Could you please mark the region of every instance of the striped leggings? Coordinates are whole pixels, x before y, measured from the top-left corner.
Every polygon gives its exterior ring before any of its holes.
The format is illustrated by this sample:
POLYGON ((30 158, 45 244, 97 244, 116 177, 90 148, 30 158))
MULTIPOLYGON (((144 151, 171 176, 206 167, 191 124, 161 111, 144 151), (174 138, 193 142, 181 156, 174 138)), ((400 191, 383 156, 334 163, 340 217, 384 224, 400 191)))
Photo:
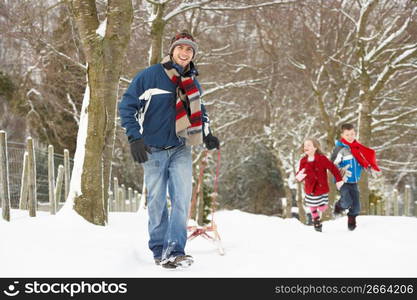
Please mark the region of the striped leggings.
POLYGON ((312 218, 315 219, 319 217, 318 209, 320 212, 324 212, 328 207, 328 205, 326 204, 323 205, 317 206, 311 206, 309 207, 312 215, 312 218))

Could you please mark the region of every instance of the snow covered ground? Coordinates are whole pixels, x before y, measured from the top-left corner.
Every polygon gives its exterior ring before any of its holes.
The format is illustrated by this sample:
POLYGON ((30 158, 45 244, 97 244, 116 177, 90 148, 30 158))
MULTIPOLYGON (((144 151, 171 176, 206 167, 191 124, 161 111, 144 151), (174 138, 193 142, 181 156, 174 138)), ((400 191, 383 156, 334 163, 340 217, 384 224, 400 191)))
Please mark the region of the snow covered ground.
POLYGON ((151 253, 147 246, 147 219, 146 210, 135 213, 110 213, 109 226, 103 227, 91 225, 77 215, 51 215, 39 212, 37 218, 29 218, 24 211, 12 210, 10 223, 0 219, 0 256, 2 260, 0 270, 0 277, 417 277, 417 218, 409 217, 358 216, 358 229, 352 232, 347 230, 346 217, 324 223, 322 233, 315 232, 312 227, 303 225, 295 219, 288 220, 260 215, 250 214, 235 210, 216 212, 216 220, 226 253, 223 257, 218 254, 213 244, 199 236, 187 244, 187 252, 195 257, 195 264, 188 269, 174 270, 166 270, 154 265, 151 253))

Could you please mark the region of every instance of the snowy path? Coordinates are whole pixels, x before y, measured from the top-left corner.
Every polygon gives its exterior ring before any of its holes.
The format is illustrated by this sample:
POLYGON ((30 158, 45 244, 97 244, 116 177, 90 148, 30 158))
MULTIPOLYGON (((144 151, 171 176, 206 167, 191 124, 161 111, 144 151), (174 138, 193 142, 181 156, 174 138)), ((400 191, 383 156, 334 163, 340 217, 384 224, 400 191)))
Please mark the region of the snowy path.
POLYGON ((138 213, 111 213, 110 218, 110 225, 106 227, 92 226, 77 216, 51 216, 46 213, 41 213, 35 218, 23 217, 22 212, 13 210, 10 224, 0 219, 0 257, 7 257, 8 261, 3 261, 0 270, 0 277, 417 277, 417 218, 405 217, 359 216, 357 230, 351 232, 346 229, 346 217, 323 223, 323 233, 315 232, 311 226, 304 226, 294 219, 290 220, 246 213, 238 211, 221 211, 216 214, 216 218, 226 255, 220 256, 212 244, 200 236, 187 244, 187 252, 194 256, 196 262, 190 269, 168 271, 154 265, 151 253, 147 247, 147 219, 145 210, 138 213))

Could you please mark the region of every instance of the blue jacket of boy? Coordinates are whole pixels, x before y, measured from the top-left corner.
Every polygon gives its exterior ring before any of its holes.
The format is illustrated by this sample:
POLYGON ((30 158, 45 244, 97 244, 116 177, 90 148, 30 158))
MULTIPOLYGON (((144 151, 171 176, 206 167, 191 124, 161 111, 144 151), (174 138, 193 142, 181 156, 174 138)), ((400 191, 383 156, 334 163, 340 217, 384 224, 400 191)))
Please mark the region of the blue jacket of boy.
POLYGON ((345 168, 352 173, 347 178, 347 183, 356 183, 360 181, 361 173, 363 168, 358 162, 352 154, 349 146, 345 144, 338 140, 335 143, 335 148, 331 156, 331 159, 338 168, 345 168))
MULTIPOLYGON (((134 78, 123 96, 121 101, 118 106, 121 120, 121 125, 126 131, 129 142, 142 138, 147 146, 162 147, 177 146, 185 143, 183 138, 177 136, 175 128, 176 118, 176 102, 177 96, 176 91, 177 85, 172 82, 169 78, 161 64, 155 64, 138 73, 134 78)), ((209 132, 209 120, 203 103, 202 106, 203 135, 206 136, 209 132)), ((200 92, 200 97, 202 93, 201 86, 195 78, 197 72, 192 64, 190 69, 185 76, 192 76, 200 92)), ((181 66, 174 64, 174 66, 181 75, 184 69, 181 66)))

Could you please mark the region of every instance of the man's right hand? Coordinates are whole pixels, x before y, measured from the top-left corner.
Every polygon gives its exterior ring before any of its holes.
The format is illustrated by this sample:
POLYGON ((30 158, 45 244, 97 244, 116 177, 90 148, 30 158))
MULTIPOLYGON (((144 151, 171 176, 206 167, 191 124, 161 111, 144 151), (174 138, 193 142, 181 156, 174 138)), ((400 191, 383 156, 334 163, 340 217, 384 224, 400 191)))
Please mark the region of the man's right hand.
POLYGON ((143 139, 138 139, 130 143, 131 153, 134 160, 135 161, 139 163, 143 163, 147 161, 148 160, 147 151, 150 155, 152 153, 151 149, 145 144, 144 143, 143 139))

